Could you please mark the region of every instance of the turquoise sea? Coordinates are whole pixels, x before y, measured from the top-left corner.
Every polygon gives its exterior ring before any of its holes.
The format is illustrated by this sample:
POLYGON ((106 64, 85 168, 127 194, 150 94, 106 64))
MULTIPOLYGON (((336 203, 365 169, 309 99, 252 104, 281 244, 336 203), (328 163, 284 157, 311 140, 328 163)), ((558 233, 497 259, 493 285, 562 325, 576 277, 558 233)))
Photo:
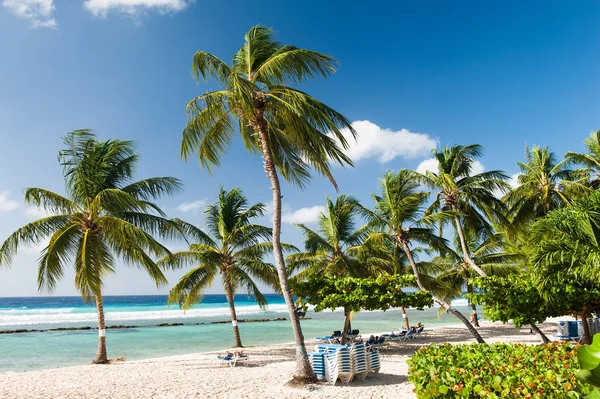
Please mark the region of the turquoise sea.
MULTIPOLYGON (((107 296, 104 300, 107 325, 129 325, 137 328, 107 330, 108 353, 110 358, 124 357, 129 360, 224 349, 232 345, 232 330, 230 324, 209 324, 213 321, 229 320, 229 309, 224 295, 206 295, 201 304, 186 312, 166 304, 166 296, 107 296), (184 323, 184 326, 156 327, 159 323, 184 323)), ((97 330, 82 331, 63 331, 5 334, 0 334, 0 371, 24 371, 87 364, 94 358, 97 344, 97 330)), ((80 297, 21 297, 17 298, 0 298, 0 330, 31 329, 45 329, 63 327, 97 326, 95 307, 84 303, 80 297)), ((239 323, 243 344, 247 346, 292 342, 294 337, 288 320, 257 323, 239 323)), ((254 319, 287 317, 287 310, 282 298, 276 295, 267 295, 270 304, 266 310, 261 310, 252 297, 239 295, 235 297, 238 319, 254 319)), ((397 331, 402 324, 402 317, 399 310, 390 310, 386 312, 360 312, 353 318, 353 327, 364 333, 388 331, 397 331)), ((324 311, 319 313, 309 310, 302 324, 305 336, 308 340, 343 328, 343 312, 324 311)), ((445 313, 438 319, 436 307, 422 311, 410 309, 408 313, 411 324, 421 321, 428 326, 457 323, 457 318, 445 313)), ((469 313, 465 300, 454 302, 459 310, 469 313)))

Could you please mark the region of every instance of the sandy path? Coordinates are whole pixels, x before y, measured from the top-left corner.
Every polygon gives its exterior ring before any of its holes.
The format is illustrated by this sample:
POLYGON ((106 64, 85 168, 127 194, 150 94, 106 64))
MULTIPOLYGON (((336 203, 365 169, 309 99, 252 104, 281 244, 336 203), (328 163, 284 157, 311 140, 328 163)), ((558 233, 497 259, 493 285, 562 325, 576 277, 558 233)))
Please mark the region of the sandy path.
MULTIPOLYGON (((338 382, 336 386, 321 383, 302 388, 290 388, 285 385, 294 371, 293 345, 281 345, 245 349, 250 358, 247 366, 239 366, 235 368, 224 367, 217 362, 214 353, 203 353, 119 363, 108 365, 88 365, 22 373, 0 373, 0 398, 232 398, 271 398, 275 399, 294 398, 415 398, 412 385, 407 379, 408 367, 406 361, 416 349, 431 342, 472 342, 465 327, 453 326, 432 330, 424 339, 400 343, 392 343, 389 348, 384 350, 381 370, 377 377, 344 385, 338 382)), ((479 331, 488 342, 508 342, 539 343, 538 338, 526 329, 518 330, 514 327, 486 324, 479 331)), ((554 324, 543 325, 543 330, 548 333, 554 333, 554 324)))

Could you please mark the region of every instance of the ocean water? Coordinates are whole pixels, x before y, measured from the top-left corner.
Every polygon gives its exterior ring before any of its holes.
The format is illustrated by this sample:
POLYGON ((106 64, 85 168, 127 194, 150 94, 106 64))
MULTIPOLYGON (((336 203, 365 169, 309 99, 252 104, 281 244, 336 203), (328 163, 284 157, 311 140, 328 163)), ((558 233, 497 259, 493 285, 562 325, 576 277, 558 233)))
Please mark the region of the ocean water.
MULTIPOLYGON (((122 357, 131 360, 223 349, 232 346, 233 340, 231 324, 210 324, 210 322, 230 320, 229 308, 224 295, 206 295, 201 304, 185 312, 175 306, 167 307, 166 296, 106 296, 103 301, 107 325, 129 325, 137 328, 107 330, 107 345, 109 357, 113 358, 122 357), (184 323, 184 326, 156 327, 158 323, 184 323)), ((0 371, 24 371, 87 364, 94 358, 97 345, 97 330, 81 330, 4 334, 0 334, 0 371)), ((20 297, 16 298, 0 298, 0 330, 31 329, 45 329, 61 327, 97 327, 96 307, 83 302, 81 297, 20 297)), ((286 321, 239 323, 243 345, 251 346, 293 342, 293 335, 290 323, 286 321)), ((257 305, 252 297, 237 294, 235 300, 238 319, 288 318, 286 305, 279 295, 266 295, 270 305, 264 310, 257 305)), ((364 333, 388 331, 398 331, 403 322, 400 310, 389 310, 385 312, 361 312, 354 315, 352 327, 364 333)), ((310 309, 302 323, 304 335, 307 339, 328 334, 343 327, 343 313, 339 311, 325 311, 316 313, 310 309)), ((437 307, 421 311, 412 309, 407 312, 411 324, 421 321, 428 326, 457 323, 457 319, 445 313, 438 318, 437 307)), ((465 300, 460 299, 453 304, 467 315, 470 311, 465 300)))

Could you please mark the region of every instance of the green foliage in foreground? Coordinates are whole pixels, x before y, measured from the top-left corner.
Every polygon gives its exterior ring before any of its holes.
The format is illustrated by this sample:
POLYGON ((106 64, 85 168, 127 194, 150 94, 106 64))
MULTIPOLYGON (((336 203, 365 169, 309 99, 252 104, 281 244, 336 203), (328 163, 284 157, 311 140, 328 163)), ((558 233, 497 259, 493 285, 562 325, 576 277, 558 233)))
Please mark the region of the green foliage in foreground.
POLYGON ((578 361, 581 369, 577 374, 577 378, 581 381, 595 387, 592 392, 588 397, 588 399, 596 399, 600 398, 600 334, 595 334, 592 345, 585 345, 579 348, 577 355, 578 361))
POLYGON ((292 292, 298 297, 298 301, 304 304, 313 304, 317 312, 327 309, 334 310, 343 306, 347 310, 356 312, 362 310, 386 310, 393 307, 410 307, 419 309, 432 306, 433 302, 430 292, 420 291, 408 293, 403 291, 404 287, 415 285, 415 277, 411 275, 385 275, 374 278, 342 278, 312 277, 304 282, 292 282, 292 292))
POLYGON ((417 397, 421 399, 438 398, 582 398, 591 391, 591 387, 587 386, 576 378, 577 365, 576 346, 554 343, 540 346, 500 344, 440 345, 431 345, 420 349, 409 361, 409 380, 415 384, 417 397))

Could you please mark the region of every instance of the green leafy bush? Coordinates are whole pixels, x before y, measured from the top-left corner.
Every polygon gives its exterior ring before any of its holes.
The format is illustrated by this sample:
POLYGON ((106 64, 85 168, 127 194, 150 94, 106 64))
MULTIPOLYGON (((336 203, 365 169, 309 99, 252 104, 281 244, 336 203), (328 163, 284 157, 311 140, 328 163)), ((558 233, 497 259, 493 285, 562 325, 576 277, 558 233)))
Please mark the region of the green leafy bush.
POLYGON ((584 384, 576 378, 578 367, 576 347, 568 344, 555 343, 541 346, 500 344, 440 345, 432 345, 419 349, 409 361, 410 366, 408 379, 415 385, 417 397, 421 399, 438 398, 582 398, 591 391, 591 387, 584 384))

